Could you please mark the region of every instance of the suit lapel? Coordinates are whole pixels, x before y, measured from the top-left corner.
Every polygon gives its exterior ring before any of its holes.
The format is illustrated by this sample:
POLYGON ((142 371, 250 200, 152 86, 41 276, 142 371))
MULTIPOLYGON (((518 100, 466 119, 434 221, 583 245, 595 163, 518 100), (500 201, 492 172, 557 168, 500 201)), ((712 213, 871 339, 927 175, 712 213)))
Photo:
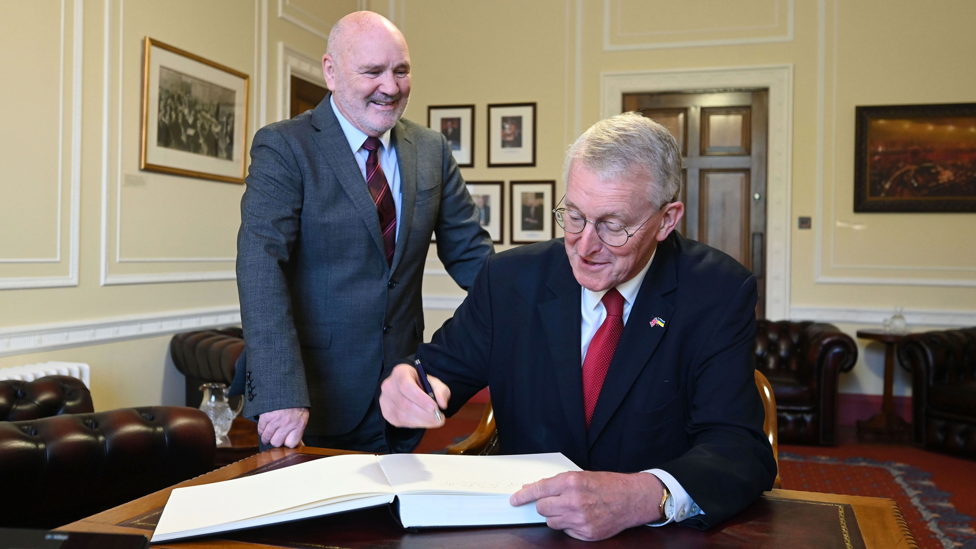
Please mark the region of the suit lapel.
POLYGON ((581 361, 579 346, 581 335, 581 314, 580 310, 581 288, 575 279, 567 258, 563 257, 552 273, 547 285, 552 293, 552 299, 538 305, 550 352, 561 403, 578 450, 575 455, 586 456, 586 431, 583 404, 581 361))
POLYGON ((391 272, 396 270, 406 249, 413 215, 418 183, 417 169, 417 148, 402 122, 398 122, 391 133, 391 146, 395 147, 399 170, 401 197, 401 212, 398 221, 398 231, 394 256, 391 268, 391 272))
POLYGON ((663 297, 677 287, 676 266, 674 262, 672 241, 668 239, 658 245, 655 258, 644 279, 616 349, 598 399, 587 435, 590 449, 629 392, 637 378, 647 365, 670 326, 674 306, 663 297), (665 323, 665 327, 651 326, 651 321, 659 316, 665 323))
POLYGON ((361 171, 329 101, 330 93, 314 110, 312 116, 312 126, 319 130, 313 135, 317 148, 322 152, 337 180, 362 217, 366 227, 377 247, 377 251, 385 258, 385 249, 379 224, 376 206, 372 199, 361 171))

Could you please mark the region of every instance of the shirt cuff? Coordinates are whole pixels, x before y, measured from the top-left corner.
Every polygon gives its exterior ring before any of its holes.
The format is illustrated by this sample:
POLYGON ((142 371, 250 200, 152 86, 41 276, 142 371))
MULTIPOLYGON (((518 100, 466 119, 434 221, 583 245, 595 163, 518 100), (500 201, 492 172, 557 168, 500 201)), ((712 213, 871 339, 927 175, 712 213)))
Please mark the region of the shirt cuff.
POLYGON ((671 500, 672 504, 668 504, 666 511, 671 511, 670 516, 663 522, 657 522, 647 525, 655 527, 662 526, 674 522, 679 522, 692 517, 705 514, 691 498, 676 479, 672 475, 665 471, 660 469, 652 469, 643 472, 655 475, 667 488, 671 494, 671 500))

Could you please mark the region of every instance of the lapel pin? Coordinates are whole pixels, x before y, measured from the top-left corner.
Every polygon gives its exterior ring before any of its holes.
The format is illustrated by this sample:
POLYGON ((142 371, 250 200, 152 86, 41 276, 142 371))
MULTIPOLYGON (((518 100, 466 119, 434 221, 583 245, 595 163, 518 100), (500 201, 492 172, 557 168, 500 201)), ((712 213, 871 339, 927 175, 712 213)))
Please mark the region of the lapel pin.
POLYGON ((665 321, 659 317, 655 317, 651 322, 650 320, 650 324, 651 328, 659 326, 661 327, 665 327, 665 321))

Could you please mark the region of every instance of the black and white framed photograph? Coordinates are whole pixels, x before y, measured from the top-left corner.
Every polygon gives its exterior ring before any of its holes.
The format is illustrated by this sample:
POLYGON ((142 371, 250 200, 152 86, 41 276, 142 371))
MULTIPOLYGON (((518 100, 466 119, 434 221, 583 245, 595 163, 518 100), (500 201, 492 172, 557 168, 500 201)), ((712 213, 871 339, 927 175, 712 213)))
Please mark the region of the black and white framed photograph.
POLYGON ((474 105, 428 106, 428 127, 440 132, 447 140, 455 160, 459 167, 469 168, 474 166, 474 105))
POLYGON ((511 243, 516 244, 525 244, 550 240, 555 236, 555 225, 552 211, 554 207, 555 181, 511 181, 511 190, 512 203, 510 219, 511 243))
POLYGON ((494 243, 501 245, 504 241, 503 221, 504 217, 504 185, 502 181, 467 181, 467 189, 478 209, 479 222, 489 233, 494 243))
POLYGON ((249 78, 246 74, 153 39, 145 37, 144 45, 141 151, 140 169, 235 183, 244 183, 245 172, 247 113, 249 78))
POLYGON ((494 167, 536 166, 536 103, 512 103, 510 104, 488 104, 489 127, 488 132, 488 167, 494 167))

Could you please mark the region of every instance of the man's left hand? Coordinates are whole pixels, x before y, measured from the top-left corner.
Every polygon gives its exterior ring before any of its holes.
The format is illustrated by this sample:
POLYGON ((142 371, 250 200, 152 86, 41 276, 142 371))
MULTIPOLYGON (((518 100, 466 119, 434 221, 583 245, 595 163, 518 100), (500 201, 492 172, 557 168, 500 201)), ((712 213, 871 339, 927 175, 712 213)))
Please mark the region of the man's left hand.
POLYGON ((518 506, 535 501, 538 513, 547 518, 547 525, 551 528, 560 530, 577 539, 592 541, 609 538, 628 528, 656 521, 660 518, 659 507, 663 492, 663 485, 657 477, 648 473, 627 474, 602 472, 567 472, 527 485, 510 497, 511 505, 518 506))

